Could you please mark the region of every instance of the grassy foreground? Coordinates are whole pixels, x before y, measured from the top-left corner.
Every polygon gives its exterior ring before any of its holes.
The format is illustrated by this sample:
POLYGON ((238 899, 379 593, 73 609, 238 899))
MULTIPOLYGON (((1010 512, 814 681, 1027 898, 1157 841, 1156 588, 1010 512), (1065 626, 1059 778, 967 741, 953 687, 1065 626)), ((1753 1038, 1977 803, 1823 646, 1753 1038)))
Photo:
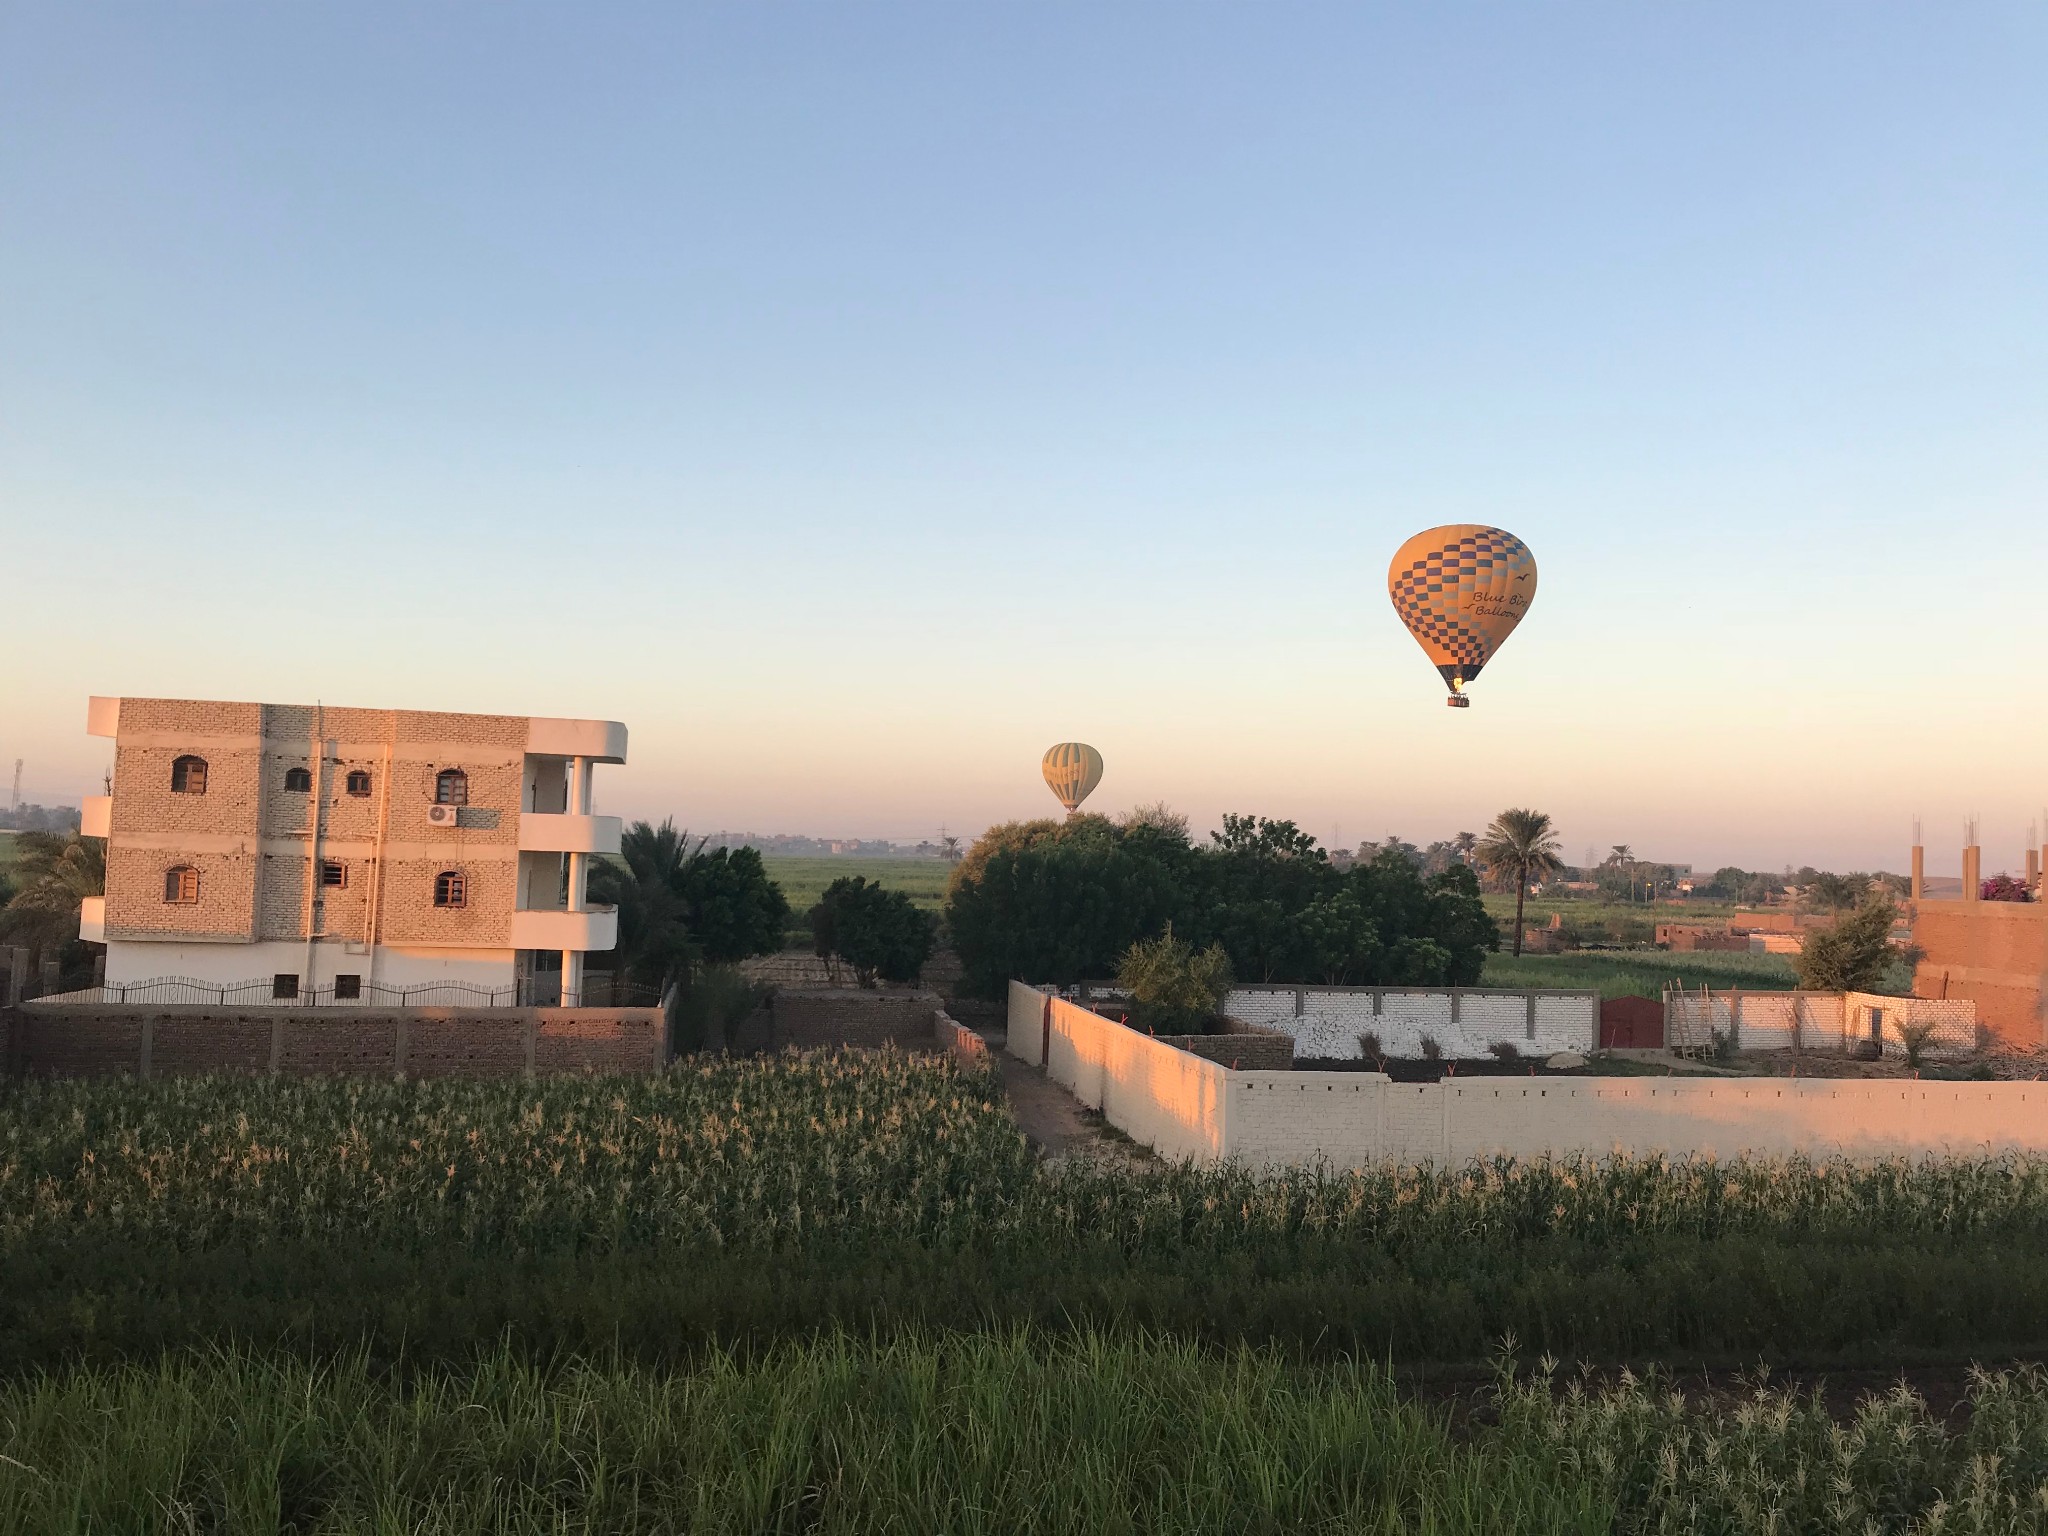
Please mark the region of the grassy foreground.
POLYGON ((1631 1378, 1599 1391, 1504 1375, 1464 1432, 1398 1396, 1382 1368, 1348 1361, 1302 1367, 1260 1350, 1213 1351, 1147 1336, 1040 1337, 1014 1332, 874 1341, 835 1335, 748 1353, 716 1350, 671 1373, 620 1360, 537 1363, 502 1348, 463 1370, 376 1371, 357 1354, 323 1364, 229 1352, 174 1355, 129 1368, 75 1369, 0 1385, 0 1528, 27 1536, 107 1530, 508 1532, 907 1532, 986 1533, 1265 1532, 2039 1532, 2048 1520, 2048 1384, 2037 1370, 1975 1377, 1961 1425, 1935 1418, 1909 1391, 1869 1399, 1842 1425, 1815 1400, 1761 1389, 1737 1404, 1702 1404, 1631 1378))

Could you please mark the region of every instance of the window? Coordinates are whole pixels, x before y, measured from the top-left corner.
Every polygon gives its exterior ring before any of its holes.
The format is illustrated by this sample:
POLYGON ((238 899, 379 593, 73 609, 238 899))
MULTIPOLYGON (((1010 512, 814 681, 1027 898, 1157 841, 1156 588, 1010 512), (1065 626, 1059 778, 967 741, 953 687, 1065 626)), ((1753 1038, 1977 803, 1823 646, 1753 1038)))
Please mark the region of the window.
POLYGON ((165 872, 164 902, 172 904, 196 904, 199 899, 199 875, 197 870, 189 866, 175 866, 165 872))
POLYGON ((359 974, 339 974, 335 977, 334 988, 334 996, 336 1000, 355 1000, 361 997, 361 978, 359 974))
POLYGON ((285 772, 284 787, 287 792, 310 792, 312 787, 311 772, 305 768, 293 767, 285 772))
POLYGON ((441 908, 462 908, 466 906, 466 877, 459 871, 443 871, 437 875, 434 890, 434 905, 441 908))
POLYGON ((334 888, 345 888, 347 884, 347 864, 337 861, 323 861, 321 868, 321 883, 323 887, 334 888))
POLYGON ((468 804, 467 782, 466 773, 458 767, 440 770, 436 780, 435 800, 437 804, 464 806, 468 804))
POLYGON ((172 792, 202 795, 206 792, 207 780, 207 764, 204 759, 193 755, 182 755, 175 759, 172 766, 171 785, 172 792))
POLYGON ((352 797, 365 798, 371 794, 372 785, 371 776, 366 770, 351 770, 346 776, 346 793, 352 797))
POLYGON ((273 986, 272 995, 273 999, 295 999, 299 994, 299 976, 294 973, 276 973, 273 977, 273 986))

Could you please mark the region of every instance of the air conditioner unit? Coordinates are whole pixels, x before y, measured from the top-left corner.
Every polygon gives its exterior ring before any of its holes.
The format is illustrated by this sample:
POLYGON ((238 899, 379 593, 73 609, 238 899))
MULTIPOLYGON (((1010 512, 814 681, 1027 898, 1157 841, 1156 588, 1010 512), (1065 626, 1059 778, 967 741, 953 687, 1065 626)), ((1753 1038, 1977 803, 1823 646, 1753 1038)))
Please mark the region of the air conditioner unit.
POLYGON ((428 820, 430 825, 451 828, 458 826, 458 807, 451 804, 434 803, 428 806, 428 820))

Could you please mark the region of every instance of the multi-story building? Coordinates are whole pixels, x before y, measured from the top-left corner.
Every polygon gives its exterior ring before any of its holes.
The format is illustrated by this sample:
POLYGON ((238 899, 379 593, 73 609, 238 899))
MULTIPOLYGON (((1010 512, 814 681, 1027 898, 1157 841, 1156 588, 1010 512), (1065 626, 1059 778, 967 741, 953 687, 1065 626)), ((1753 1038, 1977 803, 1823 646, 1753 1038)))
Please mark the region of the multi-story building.
POLYGON ((93 697, 87 730, 116 742, 111 794, 85 801, 83 832, 107 839, 106 895, 83 908, 81 937, 106 944, 106 981, 113 986, 172 976, 226 986, 267 979, 275 997, 327 995, 343 1001, 388 989, 459 983, 541 1002, 580 1000, 585 955, 616 946, 617 912, 587 902, 588 859, 620 849, 620 820, 591 814, 592 767, 625 761, 627 730, 618 722, 223 702, 93 697))

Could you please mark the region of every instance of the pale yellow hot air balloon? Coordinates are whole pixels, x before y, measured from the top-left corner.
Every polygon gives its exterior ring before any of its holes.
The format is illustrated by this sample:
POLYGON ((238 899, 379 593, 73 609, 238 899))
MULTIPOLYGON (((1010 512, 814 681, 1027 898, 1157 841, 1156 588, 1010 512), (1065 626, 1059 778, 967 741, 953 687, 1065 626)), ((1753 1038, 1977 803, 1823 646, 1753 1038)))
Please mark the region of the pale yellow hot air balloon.
POLYGON ((1100 753, 1093 747, 1082 743, 1067 742, 1058 744, 1047 750, 1042 760, 1042 772, 1046 783, 1071 816, 1101 780, 1104 764, 1100 753))
POLYGON ((1396 552, 1388 572, 1389 595, 1397 612, 1446 682, 1452 707, 1470 706, 1462 687, 1478 675, 1530 608, 1538 581, 1533 555, 1523 541, 1499 528, 1481 525, 1446 525, 1413 536, 1396 552))

